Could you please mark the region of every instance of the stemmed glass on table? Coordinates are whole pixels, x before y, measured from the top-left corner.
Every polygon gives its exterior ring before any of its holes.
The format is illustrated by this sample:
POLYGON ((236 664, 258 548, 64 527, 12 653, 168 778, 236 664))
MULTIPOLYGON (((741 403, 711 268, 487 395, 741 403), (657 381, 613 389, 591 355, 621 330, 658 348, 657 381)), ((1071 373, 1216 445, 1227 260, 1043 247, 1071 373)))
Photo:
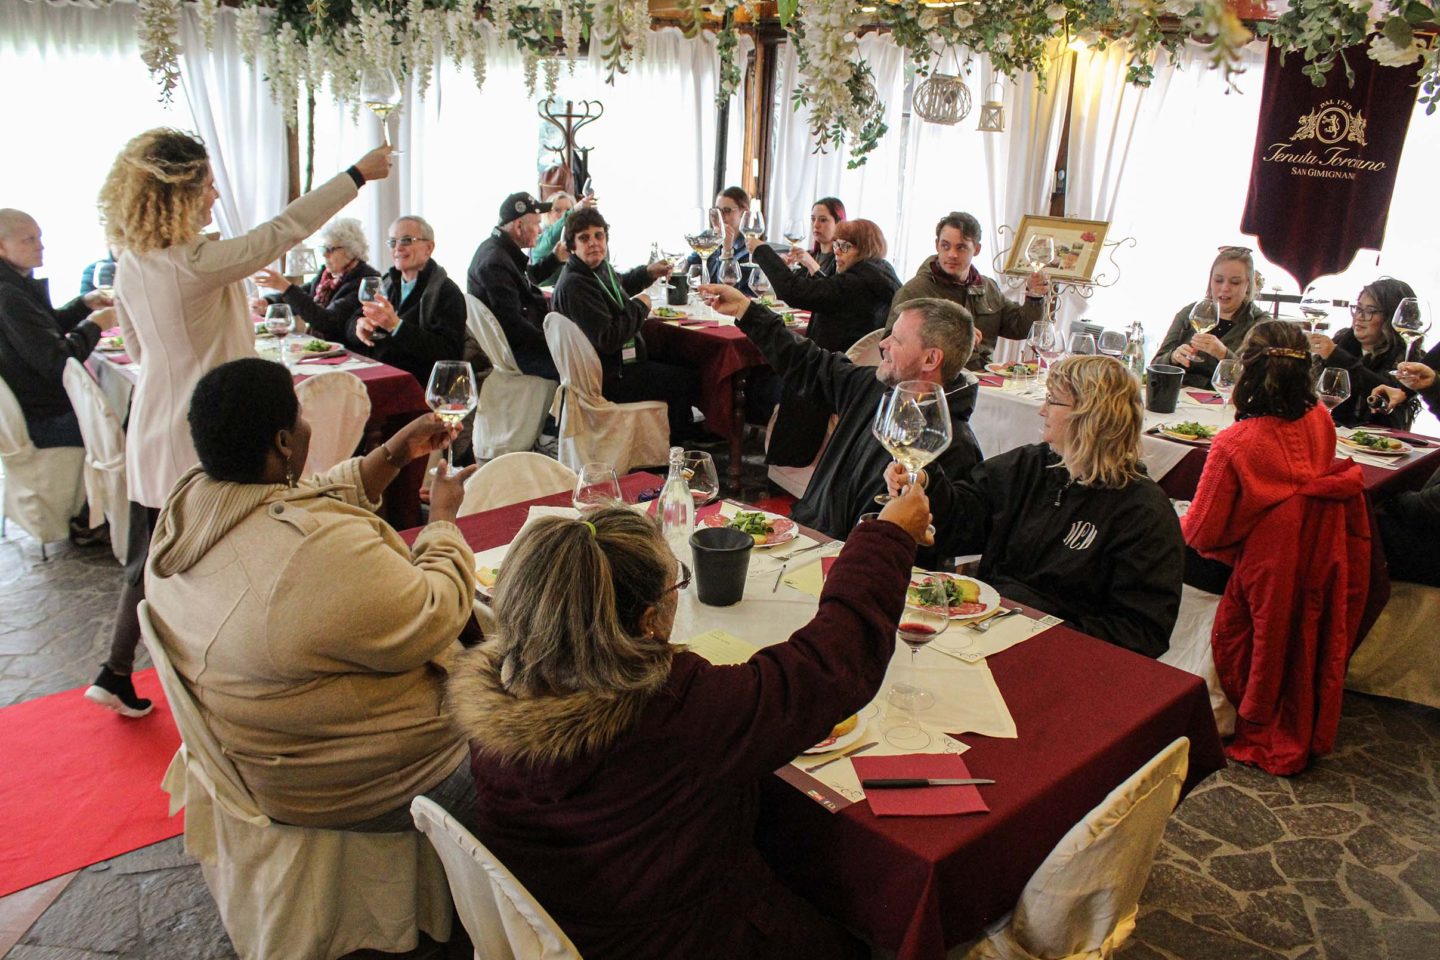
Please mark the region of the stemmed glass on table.
POLYGON ((290 306, 283 303, 276 303, 270 305, 267 309, 264 321, 266 331, 276 338, 280 362, 288 366, 290 361, 289 342, 289 335, 293 328, 293 314, 290 306))
POLYGON ((919 684, 917 659, 919 649, 930 642, 949 627, 949 603, 926 603, 908 594, 898 627, 896 636, 910 648, 909 681, 894 683, 887 695, 889 702, 905 712, 905 719, 899 724, 889 727, 884 734, 886 741, 892 745, 907 750, 920 750, 930 745, 932 738, 920 725, 917 712, 934 705, 934 695, 919 684))
POLYGON ((1318 399, 1331 411, 1346 401, 1351 395, 1351 385, 1348 371, 1344 368, 1332 367, 1326 367, 1321 375, 1317 387, 1318 399))
POLYGON ((1127 342, 1127 337, 1122 331, 1106 330, 1101 332, 1097 344, 1097 348, 1100 354, 1117 358, 1122 355, 1127 342))
POLYGON ((1085 356, 1094 355, 1097 350, 1095 337, 1087 332, 1077 332, 1070 335, 1068 343, 1068 353, 1072 356, 1085 356))
POLYGON ((1226 358, 1219 361, 1212 376, 1212 385, 1217 393, 1228 403, 1242 371, 1241 362, 1235 358, 1226 358))
POLYGON ((591 462, 583 465, 577 477, 576 485, 572 497, 572 503, 577 510, 583 512, 624 502, 616 470, 612 464, 605 462, 591 462))
POLYGON ((1046 367, 1053 363, 1062 351, 1060 337, 1053 321, 1047 320, 1041 320, 1032 324, 1027 340, 1028 345, 1037 357, 1037 361, 1043 359, 1046 367))
MULTIPOLYGON (((478 394, 472 367, 468 361, 438 361, 434 366, 427 385, 426 400, 431 409, 448 425, 461 424, 475 409, 478 402, 478 394)), ((446 462, 453 473, 453 442, 446 447, 446 462)))
POLYGON ((371 66, 364 69, 361 84, 361 99, 364 105, 380 119, 385 146, 391 146, 391 156, 400 155, 403 151, 394 148, 389 131, 388 118, 397 111, 402 100, 402 93, 399 85, 390 70, 376 66, 371 66))
POLYGON ((720 487, 716 468, 712 455, 703 451, 684 451, 684 474, 696 508, 713 503, 720 497, 720 487))
POLYGON ((731 286, 739 285, 742 275, 741 267, 733 257, 727 257, 722 259, 717 279, 719 283, 731 286))

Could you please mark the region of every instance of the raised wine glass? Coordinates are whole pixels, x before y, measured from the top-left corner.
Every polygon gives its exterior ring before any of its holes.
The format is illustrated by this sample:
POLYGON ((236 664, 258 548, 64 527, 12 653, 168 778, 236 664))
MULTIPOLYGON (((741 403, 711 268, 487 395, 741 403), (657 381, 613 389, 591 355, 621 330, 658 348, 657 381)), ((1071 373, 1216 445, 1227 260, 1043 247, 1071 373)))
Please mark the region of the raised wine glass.
POLYGON ((92 277, 92 282, 97 292, 106 297, 113 298, 114 294, 113 287, 116 270, 116 263, 112 261, 104 261, 96 264, 92 277))
POLYGON ((1220 319, 1218 305, 1213 299, 1203 298, 1194 304, 1189 314, 1189 322, 1196 335, 1210 333, 1218 324, 1220 319))
POLYGON ((766 301, 773 292, 773 286, 762 269, 752 264, 750 268, 750 287, 755 296, 762 301, 766 301))
POLYGON ((1332 304, 1330 299, 1321 295, 1318 291, 1316 286, 1312 284, 1303 293, 1299 308, 1312 334, 1322 327, 1327 327, 1332 304))
POLYGON ((718 207, 710 207, 707 213, 707 224, 709 229, 723 239, 725 236, 725 225, 722 212, 718 207))
POLYGON ((1127 342, 1127 338, 1124 332, 1113 330, 1104 330, 1100 335, 1097 342, 1098 352, 1104 355, 1119 358, 1122 354, 1127 342))
POLYGON ((687 277, 689 293, 688 302, 692 305, 697 305, 702 301, 697 287, 703 283, 708 283, 706 263, 702 258, 699 262, 690 264, 687 270, 687 277))
POLYGON ((912 380, 900 383, 892 391, 886 403, 882 443, 907 472, 910 487, 918 483, 918 472, 948 448, 952 439, 952 426, 950 409, 942 385, 927 381, 912 380))
POLYGON ((741 279, 742 273, 739 263, 732 257, 727 257, 722 259, 718 275, 718 282, 731 286, 737 286, 741 279))
POLYGON ((807 236, 807 226, 801 221, 791 221, 784 229, 782 235, 787 242, 793 246, 798 246, 807 236))
POLYGON ((906 714, 902 722, 887 728, 884 735, 887 743, 905 750, 920 750, 930 745, 933 737, 920 725, 917 713, 934 705, 934 695, 919 684, 917 659, 919 650, 946 630, 949 625, 949 603, 931 602, 913 591, 908 591, 896 634, 910 649, 909 677, 907 682, 896 682, 887 694, 888 701, 906 714))
POLYGON ((1326 367, 1321 375, 1317 387, 1317 394, 1320 401, 1331 411, 1346 401, 1351 396, 1351 384, 1348 370, 1336 367, 1326 367))
MULTIPOLYGON (((478 397, 473 370, 468 361, 447 361, 435 362, 427 385, 426 400, 431 409, 448 425, 460 424, 476 409, 478 397)), ((453 443, 446 446, 446 462, 453 473, 453 443)))
POLYGON ((765 230, 765 219, 759 208, 758 203, 744 214, 741 224, 741 231, 747 238, 758 239, 763 235, 765 230))
POLYGON ((402 92, 392 72, 385 68, 371 65, 363 70, 361 84, 361 99, 366 108, 376 115, 380 122, 385 145, 391 147, 391 156, 400 155, 403 151, 395 149, 390 136, 388 119, 391 115, 397 112, 402 101, 402 92))
POLYGON ((624 502, 617 473, 613 465, 607 462, 591 462, 583 465, 577 477, 576 485, 572 497, 572 503, 577 510, 583 512, 624 502))
POLYGON ((1403 298, 1396 309, 1391 322, 1392 327, 1406 344, 1406 351, 1403 359, 1408 360, 1415 344, 1422 339, 1429 328, 1428 311, 1422 311, 1418 298, 1403 298))
POLYGON ((1047 235, 1037 235, 1031 239, 1027 245, 1025 255, 1033 273, 1051 265, 1055 258, 1055 246, 1054 237, 1047 235))

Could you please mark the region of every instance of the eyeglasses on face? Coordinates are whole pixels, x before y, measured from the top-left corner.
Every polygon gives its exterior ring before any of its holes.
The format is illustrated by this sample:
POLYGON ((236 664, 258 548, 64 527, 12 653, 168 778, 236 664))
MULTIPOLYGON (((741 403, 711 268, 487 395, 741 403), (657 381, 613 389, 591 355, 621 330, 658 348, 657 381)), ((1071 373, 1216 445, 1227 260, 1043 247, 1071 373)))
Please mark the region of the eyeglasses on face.
POLYGON ((1383 312, 1380 308, 1376 307, 1365 306, 1357 304, 1353 304, 1348 308, 1352 319, 1370 319, 1383 317, 1383 312))
POLYGON ((388 247, 393 250, 398 247, 403 248, 407 248, 416 242, 422 241, 426 238, 409 236, 404 236, 396 238, 392 237, 387 240, 388 247))
POLYGON ((1052 395, 1047 393, 1042 405, 1052 407, 1071 408, 1075 404, 1059 401, 1052 395))
POLYGON ((667 594, 673 591, 681 591, 687 588, 690 584, 692 580, 692 572, 688 565, 682 561, 679 562, 680 572, 680 579, 674 584, 662 591, 661 595, 662 599, 667 594))
POLYGON ((339 245, 326 245, 321 247, 322 254, 327 256, 333 253, 342 251, 344 248, 339 245))
POLYGON ((844 240, 838 239, 832 242, 832 247, 835 253, 844 253, 854 249, 854 244, 844 240))

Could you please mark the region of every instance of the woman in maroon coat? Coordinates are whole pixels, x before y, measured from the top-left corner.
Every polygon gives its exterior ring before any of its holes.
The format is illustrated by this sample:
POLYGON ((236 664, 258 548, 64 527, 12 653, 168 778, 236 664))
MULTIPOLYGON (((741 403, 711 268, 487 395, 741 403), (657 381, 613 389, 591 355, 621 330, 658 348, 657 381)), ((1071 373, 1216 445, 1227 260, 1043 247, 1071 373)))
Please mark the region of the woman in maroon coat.
POLYGON ((857 527, 827 579, 816 617, 786 642, 760 649, 743 665, 717 666, 668 642, 680 591, 689 574, 671 555, 652 521, 626 508, 604 509, 584 521, 541 519, 510 550, 496 588, 497 636, 466 654, 449 686, 454 714, 471 742, 477 799, 475 832, 552 915, 587 959, 866 957, 867 949, 778 882, 752 845, 760 782, 875 697, 890 659, 916 544, 929 520, 928 502, 918 490, 888 504, 880 518, 857 527))

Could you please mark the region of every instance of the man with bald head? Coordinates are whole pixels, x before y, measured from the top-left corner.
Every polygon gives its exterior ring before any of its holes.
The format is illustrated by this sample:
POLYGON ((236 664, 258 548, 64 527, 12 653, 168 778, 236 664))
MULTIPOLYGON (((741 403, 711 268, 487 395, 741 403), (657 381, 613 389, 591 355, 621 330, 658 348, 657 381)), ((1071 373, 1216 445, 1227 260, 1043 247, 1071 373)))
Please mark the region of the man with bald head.
POLYGON ((412 373, 424 386, 436 361, 464 359, 467 311, 463 292, 432 257, 436 245, 433 227, 420 216, 406 215, 396 219, 390 229, 388 242, 394 266, 383 278, 382 292, 371 301, 362 301, 361 312, 350 321, 345 332, 346 344, 352 349, 412 373))
POLYGON ((95 347, 104 325, 112 322, 113 313, 110 299, 96 291, 74 299, 57 310, 51 305, 47 280, 33 278, 34 270, 44 264, 41 231, 35 219, 19 210, 0 208, 0 376, 16 396, 35 447, 84 446, 77 421, 61 379, 68 359, 84 360, 95 347))

